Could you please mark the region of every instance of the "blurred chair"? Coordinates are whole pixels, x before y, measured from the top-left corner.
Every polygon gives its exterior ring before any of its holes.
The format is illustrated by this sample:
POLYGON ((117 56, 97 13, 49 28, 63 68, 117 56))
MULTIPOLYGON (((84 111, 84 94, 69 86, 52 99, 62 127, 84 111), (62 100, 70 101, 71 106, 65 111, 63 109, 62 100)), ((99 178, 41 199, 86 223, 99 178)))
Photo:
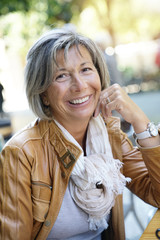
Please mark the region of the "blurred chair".
MULTIPOLYGON (((1 142, 1 146, 3 141, 4 139, 4 142, 8 140, 12 135, 12 127, 10 118, 6 117, 1 117, 0 120, 0 133, 1 139, 0 137, 1 142)), ((3 147, 2 145, 1 148, 3 147)))

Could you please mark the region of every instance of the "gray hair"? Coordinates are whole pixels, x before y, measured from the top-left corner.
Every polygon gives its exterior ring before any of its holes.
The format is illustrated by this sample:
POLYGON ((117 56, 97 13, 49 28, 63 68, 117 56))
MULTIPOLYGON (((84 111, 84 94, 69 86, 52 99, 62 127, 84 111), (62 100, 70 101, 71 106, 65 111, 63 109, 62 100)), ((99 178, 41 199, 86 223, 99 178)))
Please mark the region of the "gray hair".
POLYGON ((28 100, 29 105, 32 110, 39 118, 46 119, 51 119, 52 117, 50 108, 43 103, 42 98, 42 93, 44 93, 53 81, 53 76, 55 68, 57 65, 56 60, 57 52, 64 48, 64 55, 66 56, 70 47, 81 45, 85 47, 89 52, 91 56, 93 63, 97 70, 99 74, 101 82, 101 88, 103 89, 109 85, 109 76, 107 67, 105 59, 100 49, 95 42, 88 38, 76 32, 61 28, 62 29, 54 29, 48 32, 35 42, 36 43, 32 46, 27 55, 27 63, 25 69, 25 73, 26 93, 28 100))

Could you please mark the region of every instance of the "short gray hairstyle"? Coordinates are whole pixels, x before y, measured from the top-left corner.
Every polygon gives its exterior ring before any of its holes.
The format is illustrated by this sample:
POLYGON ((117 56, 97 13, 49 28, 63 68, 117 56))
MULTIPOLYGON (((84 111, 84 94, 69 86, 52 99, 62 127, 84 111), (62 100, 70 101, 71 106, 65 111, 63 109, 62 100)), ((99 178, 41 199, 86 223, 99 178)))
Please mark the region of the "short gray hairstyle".
POLYGON ((108 71, 105 59, 103 54, 99 47, 96 44, 96 43, 89 38, 82 35, 74 31, 68 30, 64 28, 54 29, 41 36, 30 49, 27 55, 27 61, 25 69, 25 79, 26 93, 29 105, 32 110, 39 118, 46 119, 52 119, 51 111, 49 107, 44 104, 42 100, 42 93, 44 93, 53 81, 53 76, 55 68, 57 65, 56 61, 56 57, 59 51, 63 49, 65 56, 68 52, 69 48, 76 44, 78 49, 78 45, 84 46, 89 52, 91 56, 93 63, 97 70, 99 74, 101 82, 101 86, 102 90, 108 86, 110 82, 109 77, 108 71))

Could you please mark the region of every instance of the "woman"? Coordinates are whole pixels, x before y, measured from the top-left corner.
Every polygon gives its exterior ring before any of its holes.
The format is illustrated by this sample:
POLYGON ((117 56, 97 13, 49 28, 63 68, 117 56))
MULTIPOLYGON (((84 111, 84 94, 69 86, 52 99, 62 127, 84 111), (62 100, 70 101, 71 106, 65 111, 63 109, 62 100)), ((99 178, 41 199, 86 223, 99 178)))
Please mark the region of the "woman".
POLYGON ((160 207, 160 190, 159 186, 160 180, 159 172, 160 166, 159 158, 160 154, 160 138, 156 127, 152 133, 153 137, 148 135, 149 120, 143 112, 127 95, 118 84, 110 86, 107 69, 101 53, 93 41, 76 33, 61 29, 57 29, 49 32, 39 39, 30 50, 27 57, 27 63, 25 71, 26 91, 29 103, 33 111, 39 118, 24 129, 11 138, 2 151, 0 163, 0 199, 1 203, 0 214, 0 233, 1 239, 21 239, 25 240, 34 239, 87 239, 98 239, 125 240, 122 200, 122 192, 125 185, 134 193, 142 199, 156 207, 160 207), (134 148, 128 138, 120 129, 119 119, 111 116, 112 109, 118 111, 125 120, 132 124, 135 131, 139 148, 134 148))

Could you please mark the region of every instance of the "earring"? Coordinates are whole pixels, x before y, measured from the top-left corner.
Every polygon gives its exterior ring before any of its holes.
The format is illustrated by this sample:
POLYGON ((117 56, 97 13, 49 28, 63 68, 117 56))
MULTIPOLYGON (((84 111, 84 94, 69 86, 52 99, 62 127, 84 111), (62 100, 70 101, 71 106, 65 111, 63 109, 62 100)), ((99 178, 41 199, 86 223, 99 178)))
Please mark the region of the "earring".
POLYGON ((49 106, 49 101, 46 99, 43 100, 43 101, 46 106, 49 106))

